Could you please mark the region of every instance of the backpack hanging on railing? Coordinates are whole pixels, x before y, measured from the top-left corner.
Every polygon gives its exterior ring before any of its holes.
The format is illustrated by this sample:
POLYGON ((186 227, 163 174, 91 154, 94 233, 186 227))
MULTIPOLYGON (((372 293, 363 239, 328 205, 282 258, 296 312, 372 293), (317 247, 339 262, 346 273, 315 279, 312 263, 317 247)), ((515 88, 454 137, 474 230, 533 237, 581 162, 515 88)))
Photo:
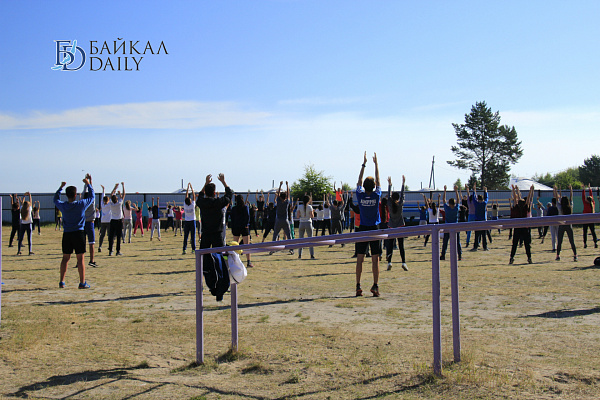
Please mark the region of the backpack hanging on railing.
POLYGON ((238 284, 242 282, 247 276, 247 270, 244 264, 237 253, 230 250, 227 254, 227 263, 231 280, 238 284))
POLYGON ((229 290, 230 284, 229 270, 222 254, 203 254, 203 274, 205 282, 210 291, 211 294, 216 297, 216 301, 222 301, 224 294, 229 290))

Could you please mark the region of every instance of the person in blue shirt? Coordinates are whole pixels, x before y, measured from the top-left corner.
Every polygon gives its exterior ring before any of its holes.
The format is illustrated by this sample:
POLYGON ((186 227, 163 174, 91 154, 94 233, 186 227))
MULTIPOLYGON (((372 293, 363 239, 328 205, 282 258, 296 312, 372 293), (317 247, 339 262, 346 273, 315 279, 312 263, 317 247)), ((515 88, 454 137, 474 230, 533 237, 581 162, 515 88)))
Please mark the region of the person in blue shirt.
POLYGON ((76 200, 77 196, 77 188, 74 186, 68 186, 65 192, 67 196, 67 201, 60 201, 61 190, 66 186, 66 182, 62 182, 60 187, 56 192, 54 198, 54 203, 58 210, 62 211, 63 221, 63 229, 62 248, 63 256, 60 267, 60 279, 59 288, 65 288, 65 277, 71 255, 75 250, 77 261, 77 266, 80 280, 79 289, 86 289, 90 288, 85 279, 85 266, 84 262, 85 246, 86 245, 84 228, 85 224, 85 211, 94 202, 95 194, 90 182, 92 177, 87 173, 83 181, 87 187, 89 195, 85 199, 76 200))
MULTIPOLYGON (((457 223, 459 214, 458 199, 461 198, 458 191, 458 188, 455 184, 454 188, 456 199, 451 198, 446 202, 446 192, 447 188, 445 184, 443 195, 443 205, 445 213, 445 223, 448 224, 453 223, 457 223)), ((443 238, 442 252, 439 260, 445 260, 445 256, 450 236, 450 232, 445 232, 443 238)), ((457 238, 457 244, 458 260, 461 260, 462 256, 462 249, 461 249, 459 232, 456 232, 457 238)))
MULTIPOLYGON (((364 154, 364 160, 360 172, 357 184, 356 194, 360 215, 360 225, 357 231, 364 231, 377 230, 380 223, 379 203, 381 198, 381 192, 378 165, 376 154, 372 157, 375 165, 375 177, 369 176, 365 178, 363 187, 363 176, 367 161, 366 150, 364 154)), ((381 240, 373 240, 368 242, 358 242, 355 244, 357 257, 356 274, 356 296, 362 296, 362 291, 360 283, 362 272, 362 266, 368 246, 370 246, 372 260, 373 284, 371 291, 374 297, 380 297, 378 285, 379 271, 379 258, 382 253, 381 240)))
MULTIPOLYGON (((475 221, 486 221, 486 212, 488 200, 488 196, 487 187, 483 187, 484 195, 477 195, 476 191, 476 187, 474 184, 473 188, 472 199, 475 209, 475 221)), ((471 251, 477 251, 479 246, 482 241, 483 250, 488 252, 487 243, 487 234, 486 230, 480 230, 475 232, 475 239, 474 246, 471 251)))

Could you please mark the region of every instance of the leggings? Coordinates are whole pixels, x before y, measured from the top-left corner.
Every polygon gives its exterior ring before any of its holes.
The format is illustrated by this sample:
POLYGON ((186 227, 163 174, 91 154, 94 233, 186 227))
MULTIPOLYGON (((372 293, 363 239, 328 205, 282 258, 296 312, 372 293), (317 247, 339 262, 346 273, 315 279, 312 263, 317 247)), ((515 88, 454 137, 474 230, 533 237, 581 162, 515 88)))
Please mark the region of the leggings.
MULTIPOLYGON (((321 236, 324 236, 325 234, 325 230, 327 227, 328 235, 331 235, 331 219, 325 219, 321 221, 321 225, 322 231, 321 236)), ((318 229, 317 231, 317 236, 318 234, 318 229)))
POLYGON ((11 231, 9 243, 9 247, 11 247, 15 236, 16 233, 17 235, 17 241, 19 236, 18 234, 20 229, 20 224, 18 225, 13 225, 11 231))
POLYGON ((512 240, 512 245, 510 257, 511 259, 515 257, 517 247, 520 241, 523 241, 528 259, 531 258, 531 233, 530 228, 514 228, 512 240))
MULTIPOLYGON (((305 234, 309 237, 313 237, 313 229, 312 222, 300 222, 299 227, 299 237, 302 238, 306 235, 305 234)), ((314 249, 315 248, 311 247, 309 249, 311 257, 314 257, 314 249)), ((299 259, 302 255, 303 248, 299 248, 299 259)))
POLYGON ((141 218, 137 218, 139 219, 136 219, 135 225, 133 233, 135 235, 138 228, 139 227, 141 231, 142 236, 144 233, 143 223, 141 218))
POLYGON ((112 252, 114 240, 116 236, 116 252, 120 254, 120 248, 123 231, 123 221, 120 219, 112 219, 109 225, 109 239, 108 237, 109 245, 108 247, 109 251, 109 255, 111 251, 112 252))
MULTIPOLYGON (((394 239, 386 239, 385 241, 386 255, 386 260, 389 264, 392 260, 394 244, 394 239)), ((406 263, 405 259, 404 238, 402 237, 398 238, 397 237, 398 243, 398 247, 400 254, 402 262, 402 263, 406 263)))
POLYGON ((587 243, 587 234, 588 228, 589 228, 592 238, 595 244, 597 241, 597 237, 595 231, 595 224, 591 223, 589 224, 584 224, 583 227, 583 241, 585 246, 587 243))
POLYGON ((34 231, 35 229, 36 224, 38 229, 38 234, 41 234, 40 225, 40 220, 38 217, 37 219, 33 219, 33 223, 32 228, 34 231))
POLYGON ((25 232, 27 233, 28 243, 28 248, 30 254, 32 251, 32 243, 31 239, 32 229, 32 224, 30 223, 22 223, 20 226, 18 240, 18 252, 20 253, 25 232))
POLYGON ((558 228, 558 237, 557 252, 557 256, 559 256, 561 251, 562 243, 565 232, 566 232, 570 242, 573 253, 576 257, 577 253, 576 248, 574 241, 572 226, 570 225, 560 225, 558 228))
POLYGON ((122 239, 123 243, 125 243, 125 239, 127 235, 127 231, 128 233, 128 243, 131 243, 132 223, 132 219, 124 219, 123 222, 123 230, 122 239))

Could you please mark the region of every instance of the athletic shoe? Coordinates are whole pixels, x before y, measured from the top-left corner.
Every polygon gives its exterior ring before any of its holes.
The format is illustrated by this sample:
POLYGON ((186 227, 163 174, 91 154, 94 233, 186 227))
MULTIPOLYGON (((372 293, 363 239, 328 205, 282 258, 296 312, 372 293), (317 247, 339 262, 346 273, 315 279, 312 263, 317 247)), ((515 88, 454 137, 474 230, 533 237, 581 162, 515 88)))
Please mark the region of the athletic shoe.
POLYGON ((587 248, 587 244, 585 242, 584 244, 584 248, 587 248))
POLYGON ((532 260, 530 256, 528 259, 528 263, 531 264, 532 264, 532 260))
POLYGON ((182 255, 185 255, 187 253, 186 250, 183 250, 182 253, 182 255))
POLYGON ((402 263, 402 265, 401 265, 403 270, 406 271, 408 271, 408 268, 406 263, 402 263))
POLYGON ((98 249, 98 252, 101 252, 102 251, 100 246, 98 249))
POLYGON ((253 268, 254 266, 249 260, 247 263, 247 268, 253 268))
POLYGON ((290 249, 289 252, 290 255, 293 255, 294 254, 294 250, 292 249, 290 249))
POLYGON ((315 260, 317 258, 315 256, 311 256, 311 259, 315 260))
POLYGON ((445 256, 443 255, 441 255, 439 259, 441 260, 445 260, 445 256))
POLYGON ((387 269, 388 271, 392 269, 392 263, 390 262, 388 262, 387 269))
POLYGON ((33 252, 29 252, 29 255, 35 255, 35 253, 33 252))
POLYGON ((509 264, 513 264, 514 262, 514 258, 511 257, 509 260, 509 264))
POLYGON ((461 261, 462 259, 462 255, 458 255, 458 261, 461 261))
POLYGON ((357 284, 356 289, 356 297, 358 297, 362 296, 363 292, 361 288, 360 284, 357 284))
POLYGON ((92 267, 97 267, 97 266, 96 262, 91 262, 91 261, 87 264, 92 267))
POLYGON ((577 262, 578 261, 578 257, 576 254, 573 259, 574 262, 577 262))
POLYGON ((120 256, 124 255, 120 252, 116 253, 116 256, 120 256))
POLYGON ((370 290, 373 295, 373 297, 378 297, 380 296, 379 289, 377 284, 374 284, 370 290))
POLYGON ((65 283, 66 282, 63 281, 59 282, 59 288, 65 288, 65 283))
POLYGON ((90 287, 90 285, 85 282, 84 283, 80 283, 78 287, 78 289, 89 289, 90 287))
POLYGON ((112 256, 112 251, 109 251, 109 254, 107 255, 112 256))
POLYGON ((558 254, 555 260, 557 261, 560 261, 560 257, 558 254))

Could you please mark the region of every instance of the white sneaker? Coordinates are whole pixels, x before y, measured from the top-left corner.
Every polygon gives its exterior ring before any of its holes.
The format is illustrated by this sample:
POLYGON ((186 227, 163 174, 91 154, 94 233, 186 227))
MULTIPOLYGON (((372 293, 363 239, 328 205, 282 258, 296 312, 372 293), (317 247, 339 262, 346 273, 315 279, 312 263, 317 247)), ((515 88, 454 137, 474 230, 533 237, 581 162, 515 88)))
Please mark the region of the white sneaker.
POLYGON ((387 269, 388 271, 392 269, 392 262, 388 262, 387 267, 387 269))
POLYGON ((402 263, 402 268, 404 271, 408 271, 407 265, 406 263, 402 263))

